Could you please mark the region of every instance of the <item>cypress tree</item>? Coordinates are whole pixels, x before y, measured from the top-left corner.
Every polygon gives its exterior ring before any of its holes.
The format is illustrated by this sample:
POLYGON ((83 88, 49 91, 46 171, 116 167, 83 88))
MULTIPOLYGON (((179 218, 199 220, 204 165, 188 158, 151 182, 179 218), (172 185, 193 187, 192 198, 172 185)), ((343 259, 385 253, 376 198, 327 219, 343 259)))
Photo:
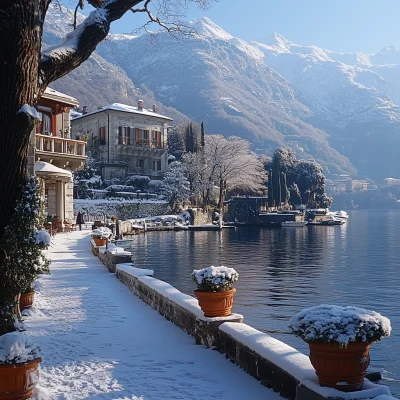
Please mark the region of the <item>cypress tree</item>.
POLYGON ((289 200, 289 194, 286 181, 286 174, 283 172, 281 172, 281 197, 282 203, 287 204, 289 200))
POLYGON ((273 207, 274 203, 273 183, 273 174, 272 169, 269 169, 268 178, 268 207, 273 207))
POLYGON ((276 207, 280 208, 281 202, 281 184, 280 163, 279 158, 275 156, 274 158, 273 165, 273 190, 275 202, 276 207))

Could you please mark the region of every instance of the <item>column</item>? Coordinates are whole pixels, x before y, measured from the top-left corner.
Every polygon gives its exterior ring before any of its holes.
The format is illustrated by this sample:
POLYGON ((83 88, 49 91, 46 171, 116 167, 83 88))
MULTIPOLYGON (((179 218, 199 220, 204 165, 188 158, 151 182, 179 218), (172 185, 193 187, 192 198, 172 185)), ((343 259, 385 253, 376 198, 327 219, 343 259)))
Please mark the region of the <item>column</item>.
POLYGON ((63 223, 65 217, 64 208, 64 204, 65 190, 64 185, 65 185, 63 181, 57 181, 56 184, 56 197, 57 207, 56 205, 57 216, 61 217, 63 223))

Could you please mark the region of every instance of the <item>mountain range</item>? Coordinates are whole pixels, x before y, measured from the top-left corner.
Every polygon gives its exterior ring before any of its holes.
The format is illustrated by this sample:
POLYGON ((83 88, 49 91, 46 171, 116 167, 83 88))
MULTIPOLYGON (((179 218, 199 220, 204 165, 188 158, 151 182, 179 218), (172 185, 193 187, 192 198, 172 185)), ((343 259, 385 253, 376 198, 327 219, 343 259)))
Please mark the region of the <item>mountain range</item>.
MULTIPOLYGON (((135 105, 139 97, 143 99, 149 109, 156 100, 159 112, 170 115, 177 124, 189 120, 204 121, 207 133, 220 133, 226 136, 240 136, 249 140, 256 152, 271 154, 277 146, 289 146, 295 150, 298 158, 315 158, 322 163, 327 174, 347 173, 355 177, 368 178, 379 181, 385 177, 400 177, 400 163, 398 157, 400 138, 400 51, 392 46, 386 47, 376 54, 340 53, 312 46, 303 46, 293 43, 277 33, 258 41, 247 42, 232 36, 207 17, 190 22, 196 34, 177 39, 164 32, 156 32, 152 35, 132 35, 110 34, 85 63, 70 74, 51 85, 56 89, 69 93, 91 109, 115 102, 135 105)), ((57 43, 70 29, 74 11, 54 6, 48 12, 45 25, 44 47, 57 43)), ((80 14, 77 21, 81 21, 85 18, 80 14)))

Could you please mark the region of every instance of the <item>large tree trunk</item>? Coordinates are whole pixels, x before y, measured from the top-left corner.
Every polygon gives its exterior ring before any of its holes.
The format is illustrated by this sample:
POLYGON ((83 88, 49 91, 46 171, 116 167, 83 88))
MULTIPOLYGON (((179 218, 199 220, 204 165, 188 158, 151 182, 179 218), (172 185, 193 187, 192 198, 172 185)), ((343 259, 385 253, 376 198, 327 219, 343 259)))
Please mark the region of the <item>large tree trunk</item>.
POLYGON ((4 230, 8 220, 12 218, 15 202, 21 196, 22 185, 26 179, 26 171, 27 157, 30 133, 34 125, 34 119, 25 113, 17 113, 23 104, 35 105, 38 95, 38 71, 43 23, 39 17, 44 14, 40 0, 14 0, 0 6, 0 106, 0 148, 2 153, 0 159, 0 186, 3 190, 0 199, 0 239, 4 234, 4 230))

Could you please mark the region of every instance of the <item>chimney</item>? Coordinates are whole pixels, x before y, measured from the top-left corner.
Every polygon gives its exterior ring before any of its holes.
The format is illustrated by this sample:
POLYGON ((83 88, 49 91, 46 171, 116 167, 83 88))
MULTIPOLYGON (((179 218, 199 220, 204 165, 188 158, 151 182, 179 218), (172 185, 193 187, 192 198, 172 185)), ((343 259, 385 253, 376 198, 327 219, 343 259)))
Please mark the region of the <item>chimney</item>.
POLYGON ((157 105, 155 104, 153 104, 153 113, 157 113, 157 105))
POLYGON ((83 109, 82 113, 83 115, 88 114, 88 109, 86 105, 82 107, 84 108, 83 109))
POLYGON ((139 111, 143 111, 143 100, 138 100, 138 109, 139 111))

